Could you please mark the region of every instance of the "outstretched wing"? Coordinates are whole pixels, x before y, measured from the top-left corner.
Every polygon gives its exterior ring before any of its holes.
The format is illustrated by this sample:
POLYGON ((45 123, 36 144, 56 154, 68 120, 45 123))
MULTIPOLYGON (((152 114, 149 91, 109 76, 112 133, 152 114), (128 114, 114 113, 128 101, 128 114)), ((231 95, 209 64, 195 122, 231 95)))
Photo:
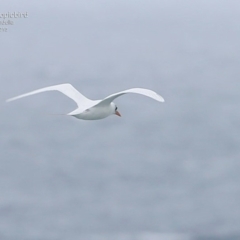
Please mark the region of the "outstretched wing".
POLYGON ((116 93, 110 95, 105 98, 99 102, 96 106, 104 105, 108 105, 116 98, 122 95, 129 93, 134 93, 143 95, 151 98, 155 100, 160 102, 164 102, 164 100, 160 95, 153 91, 148 89, 138 88, 133 88, 131 89, 130 89, 116 93))
POLYGON ((66 83, 67 84, 63 84, 51 86, 43 88, 27 93, 11 98, 5 101, 8 102, 13 101, 18 99, 21 98, 36 94, 47 91, 53 91, 55 90, 60 92, 64 94, 68 97, 70 98, 77 103, 78 107, 82 107, 83 105, 87 106, 91 104, 92 100, 89 99, 84 96, 79 92, 70 84, 66 83))

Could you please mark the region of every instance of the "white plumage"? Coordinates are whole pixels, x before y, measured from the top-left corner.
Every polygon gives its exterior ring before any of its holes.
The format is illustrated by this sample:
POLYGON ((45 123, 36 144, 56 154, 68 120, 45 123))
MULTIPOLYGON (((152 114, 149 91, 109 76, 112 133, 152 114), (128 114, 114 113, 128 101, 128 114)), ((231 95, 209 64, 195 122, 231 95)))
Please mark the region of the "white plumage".
POLYGON ((147 96, 160 102, 164 102, 164 99, 159 95, 153 91, 148 89, 138 88, 134 88, 112 94, 101 100, 91 100, 86 97, 79 92, 78 92, 71 84, 68 83, 64 84, 56 85, 43 88, 30 92, 8 99, 6 102, 14 101, 14 100, 36 94, 47 91, 52 91, 56 90, 64 94, 73 100, 77 103, 78 108, 71 112, 66 115, 73 116, 80 119, 89 120, 95 120, 105 118, 113 114, 121 116, 117 110, 117 106, 113 102, 114 99, 122 95, 129 93, 135 93, 147 96))

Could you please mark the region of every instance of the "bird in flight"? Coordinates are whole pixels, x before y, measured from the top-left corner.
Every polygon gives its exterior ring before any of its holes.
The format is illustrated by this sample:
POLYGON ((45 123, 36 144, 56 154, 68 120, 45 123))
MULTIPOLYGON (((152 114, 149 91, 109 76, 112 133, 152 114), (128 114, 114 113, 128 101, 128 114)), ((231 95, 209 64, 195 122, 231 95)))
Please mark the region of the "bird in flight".
POLYGON ((121 116, 116 105, 113 101, 116 98, 128 93, 134 93, 143 95, 151 98, 155 100, 160 102, 164 102, 163 98, 155 92, 151 90, 142 88, 135 88, 129 89, 112 94, 108 96, 101 100, 91 100, 83 95, 78 91, 69 83, 64 83, 66 84, 61 84, 47 87, 35 90, 6 100, 6 102, 14 101, 14 100, 36 94, 47 91, 58 91, 64 94, 71 99, 76 102, 78 108, 71 112, 66 115, 75 117, 79 119, 88 120, 96 120, 105 118, 113 114, 118 115, 116 116, 121 116))

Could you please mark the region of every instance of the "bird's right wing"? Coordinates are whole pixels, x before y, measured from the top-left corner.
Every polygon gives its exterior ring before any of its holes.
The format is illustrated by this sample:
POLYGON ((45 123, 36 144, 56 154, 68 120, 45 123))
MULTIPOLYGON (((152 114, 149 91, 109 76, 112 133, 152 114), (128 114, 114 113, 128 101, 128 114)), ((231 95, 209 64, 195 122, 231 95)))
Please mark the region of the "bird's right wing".
POLYGON ((68 97, 70 98, 77 103, 78 107, 82 107, 84 106, 88 107, 92 102, 93 101, 87 98, 79 92, 70 84, 66 83, 67 84, 63 84, 51 86, 43 88, 30 92, 14 97, 7 100, 5 101, 8 102, 13 101, 18 99, 21 98, 36 94, 47 91, 53 91, 55 90, 60 92, 64 94, 68 97))
POLYGON ((151 98, 155 100, 160 102, 164 102, 164 99, 160 95, 153 91, 148 89, 140 88, 133 88, 131 89, 127 89, 127 90, 112 94, 108 96, 102 100, 99 101, 96 106, 100 106, 109 105, 114 99, 119 97, 125 94, 130 93, 134 93, 143 95, 151 98))

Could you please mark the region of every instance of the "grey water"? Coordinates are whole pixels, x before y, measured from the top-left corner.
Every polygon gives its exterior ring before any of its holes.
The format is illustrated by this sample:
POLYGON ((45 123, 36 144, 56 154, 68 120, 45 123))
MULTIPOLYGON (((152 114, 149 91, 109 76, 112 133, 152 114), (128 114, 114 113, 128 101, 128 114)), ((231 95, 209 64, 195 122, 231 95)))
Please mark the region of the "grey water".
POLYGON ((28 13, 28 18, 13 18, 14 24, 7 26, 7 32, 0 32, 0 80, 1 86, 0 99, 0 239, 7 240, 73 240, 77 239, 156 240, 231 240, 240 239, 240 129, 239 125, 240 57, 240 1, 178 1, 174 0, 164 1, 75 1, 71 0, 58 2, 44 1, 34 3, 12 1, 1 3, 1 13, 16 12, 28 13), (159 103, 139 95, 125 95, 115 100, 122 117, 112 116, 100 121, 85 121, 53 114, 70 112, 76 107, 74 102, 59 93, 53 92, 44 93, 6 104, 6 99, 35 89, 65 82, 69 82, 90 99, 100 99, 112 93, 133 87, 144 87, 154 90, 165 98, 166 103, 159 103))

